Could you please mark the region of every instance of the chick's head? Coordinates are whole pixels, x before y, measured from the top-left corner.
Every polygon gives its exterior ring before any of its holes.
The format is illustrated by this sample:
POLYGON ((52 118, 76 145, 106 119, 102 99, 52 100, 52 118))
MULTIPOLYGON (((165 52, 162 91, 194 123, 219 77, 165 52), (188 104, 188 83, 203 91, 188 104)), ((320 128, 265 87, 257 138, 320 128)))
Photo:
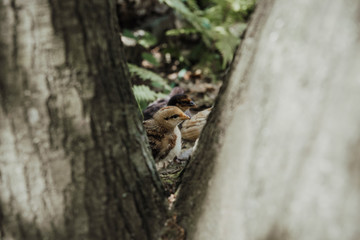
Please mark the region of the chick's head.
POLYGON ((173 95, 175 96, 171 97, 167 105, 170 106, 176 106, 181 109, 181 110, 185 112, 188 109, 192 107, 195 107, 196 105, 188 95, 184 94, 180 94, 176 95, 173 95))
POLYGON ((173 129, 180 123, 185 120, 190 119, 184 112, 177 107, 173 106, 169 106, 161 108, 158 112, 154 113, 153 119, 160 125, 165 128, 169 129, 173 129))

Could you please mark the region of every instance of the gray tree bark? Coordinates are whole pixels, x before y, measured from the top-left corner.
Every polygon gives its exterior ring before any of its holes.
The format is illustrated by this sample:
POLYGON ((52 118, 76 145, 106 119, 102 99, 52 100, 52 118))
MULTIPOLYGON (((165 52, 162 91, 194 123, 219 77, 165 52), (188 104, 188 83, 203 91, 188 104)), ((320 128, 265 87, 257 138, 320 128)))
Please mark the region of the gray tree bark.
POLYGON ((229 240, 248 239, 328 239, 360 239, 360 233, 360 149, 360 37, 360 5, 358 1, 286 0, 259 1, 259 3, 241 46, 238 50, 229 79, 225 82, 199 142, 199 147, 186 172, 179 198, 175 207, 178 213, 180 222, 188 231, 188 239, 225 239, 229 240))
POLYGON ((133 95, 120 39, 114 1, 32 0, 1 0, 0 6, 0 239, 156 239, 166 217, 165 197, 149 151, 147 147, 139 112, 133 95))

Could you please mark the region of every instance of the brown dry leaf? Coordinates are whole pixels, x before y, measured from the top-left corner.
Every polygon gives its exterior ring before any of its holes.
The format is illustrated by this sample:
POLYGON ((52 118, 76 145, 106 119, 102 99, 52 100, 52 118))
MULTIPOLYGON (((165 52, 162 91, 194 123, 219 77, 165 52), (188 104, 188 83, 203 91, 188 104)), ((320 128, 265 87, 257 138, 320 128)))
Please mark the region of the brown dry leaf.
POLYGON ((176 199, 176 195, 173 193, 168 197, 169 209, 171 209, 173 205, 173 203, 174 203, 176 199))
POLYGON ((178 77, 178 73, 176 72, 173 73, 169 74, 168 73, 167 77, 170 81, 171 80, 175 81, 178 77))
POLYGON ((191 78, 191 74, 193 74, 189 71, 188 71, 184 74, 183 78, 185 81, 189 81, 191 78))
POLYGON ((177 68, 177 64, 176 66, 175 64, 171 66, 171 70, 174 71, 176 71, 178 67, 177 68))
POLYGON ((156 47, 152 49, 151 52, 151 53, 158 62, 160 63, 162 59, 162 55, 160 51, 161 50, 160 47, 156 47))
POLYGON ((193 72, 193 77, 196 77, 201 78, 202 76, 202 70, 200 69, 196 69, 194 73, 193 72))
POLYGON ((214 85, 209 83, 198 81, 200 80, 196 80, 195 84, 191 87, 191 91, 195 93, 204 93, 210 91, 214 91, 215 89, 214 85))
POLYGON ((152 69, 154 68, 154 65, 148 61, 146 60, 142 60, 141 65, 142 67, 152 69))

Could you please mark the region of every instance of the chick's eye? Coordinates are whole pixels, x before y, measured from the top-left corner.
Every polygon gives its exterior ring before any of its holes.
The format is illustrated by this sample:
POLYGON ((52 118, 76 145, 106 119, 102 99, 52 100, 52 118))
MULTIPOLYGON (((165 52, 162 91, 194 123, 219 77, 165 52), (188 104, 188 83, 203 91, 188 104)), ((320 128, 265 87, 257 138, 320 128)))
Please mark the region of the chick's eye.
POLYGON ((173 119, 179 117, 179 116, 180 115, 176 114, 174 115, 173 115, 169 117, 163 118, 166 120, 173 119))

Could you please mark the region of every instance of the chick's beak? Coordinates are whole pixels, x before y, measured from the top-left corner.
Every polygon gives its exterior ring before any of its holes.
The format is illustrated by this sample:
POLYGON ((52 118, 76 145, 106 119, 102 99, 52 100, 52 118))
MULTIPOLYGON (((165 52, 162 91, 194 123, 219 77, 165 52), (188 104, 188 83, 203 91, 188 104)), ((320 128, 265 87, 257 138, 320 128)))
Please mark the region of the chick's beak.
POLYGON ((193 107, 191 106, 196 106, 195 102, 191 101, 189 102, 189 106, 193 107))
POLYGON ((181 121, 182 120, 187 120, 191 118, 185 114, 184 114, 180 116, 181 121))

